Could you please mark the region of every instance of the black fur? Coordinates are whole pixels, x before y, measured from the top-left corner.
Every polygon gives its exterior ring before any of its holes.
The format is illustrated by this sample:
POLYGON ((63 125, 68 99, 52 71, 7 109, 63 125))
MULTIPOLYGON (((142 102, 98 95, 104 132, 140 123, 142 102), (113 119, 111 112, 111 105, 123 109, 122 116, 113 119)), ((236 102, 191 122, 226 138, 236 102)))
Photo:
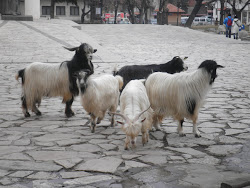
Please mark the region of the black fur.
MULTIPOLYGON (((94 73, 94 67, 92 62, 90 63, 91 65, 90 67, 88 63, 87 55, 84 51, 84 45, 86 44, 81 44, 83 45, 80 45, 78 50, 75 51, 75 54, 71 61, 67 61, 67 65, 69 74, 70 88, 69 88, 71 92, 74 96, 77 96, 79 93, 78 86, 77 88, 75 73, 79 72, 81 70, 89 70, 91 75, 92 74, 94 73)), ((96 52, 96 50, 93 51, 96 52)))
POLYGON ((116 75, 121 75, 119 76, 123 77, 123 82, 124 82, 122 90, 123 90, 127 83, 132 80, 139 79, 146 79, 151 73, 156 72, 166 72, 172 74, 180 72, 184 70, 184 66, 183 68, 184 63, 182 59, 177 56, 170 61, 164 64, 160 64, 140 65, 136 65, 126 66, 122 67, 119 71, 113 73, 114 77, 116 75))
POLYGON ((22 69, 18 71, 18 78, 19 76, 22 80, 22 84, 24 84, 25 80, 25 75, 24 77, 25 69, 22 69))
POLYGON ((196 107, 196 101, 194 99, 188 98, 187 100, 186 98, 186 103, 188 111, 191 115, 193 115, 196 107))
POLYGON ((212 84, 217 76, 216 70, 218 69, 216 68, 225 68, 222 66, 217 64, 215 61, 211 60, 204 60, 206 61, 202 62, 198 68, 202 68, 208 72, 210 75, 211 73, 210 85, 212 84))

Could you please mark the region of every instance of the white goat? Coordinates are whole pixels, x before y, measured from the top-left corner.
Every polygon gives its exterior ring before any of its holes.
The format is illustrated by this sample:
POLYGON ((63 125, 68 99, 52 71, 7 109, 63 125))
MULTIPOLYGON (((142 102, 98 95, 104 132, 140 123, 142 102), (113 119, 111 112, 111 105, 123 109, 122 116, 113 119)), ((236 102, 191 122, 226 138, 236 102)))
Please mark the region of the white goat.
MULTIPOLYGON (((91 118, 91 132, 94 133, 96 126, 96 117, 98 125, 104 117, 107 110, 114 113, 116 112, 118 106, 120 91, 123 85, 123 81, 121 76, 106 75, 98 76, 100 77, 89 76, 87 72, 82 71, 78 73, 77 80, 77 84, 79 89, 81 100, 82 105, 86 112, 88 112, 91 118)), ((114 126, 114 116, 112 113, 111 122, 111 126, 114 126)))
POLYGON ((142 132, 142 144, 144 145, 148 140, 149 135, 148 134, 148 130, 151 129, 153 111, 150 107, 150 103, 147 95, 145 86, 144 85, 141 80, 132 80, 127 84, 122 93, 120 97, 120 107, 121 113, 116 113, 116 115, 118 115, 122 117, 125 121, 124 123, 118 121, 118 123, 122 124, 122 130, 126 133, 125 146, 125 150, 127 150, 129 146, 129 142, 134 148, 136 145, 136 140, 139 133, 142 132))
POLYGON ((193 132, 196 137, 200 137, 200 133, 197 128, 196 123, 198 116, 199 109, 202 105, 206 95, 211 87, 216 77, 217 77, 216 72, 217 68, 223 68, 223 66, 219 65, 214 61, 210 60, 206 60, 199 66, 197 70, 191 73, 187 73, 185 72, 173 74, 161 73, 160 72, 151 74, 147 79, 145 84, 147 92, 151 105, 154 111, 153 124, 156 129, 160 129, 158 123, 161 123, 164 117, 171 116, 179 122, 177 130, 180 136, 186 136, 183 132, 183 126, 184 118, 192 119, 193 123, 193 132))
POLYGON ((83 43, 79 47, 71 48, 65 48, 71 51, 75 51, 75 55, 73 56, 72 60, 59 63, 45 63, 35 62, 28 65, 25 69, 19 70, 16 76, 16 81, 20 77, 22 80, 22 87, 23 91, 21 99, 22 101, 22 107, 25 117, 29 117, 30 115, 28 111, 30 109, 38 115, 42 115, 41 114, 36 105, 37 103, 39 108, 39 106, 43 97, 54 97, 59 96, 63 97, 63 103, 66 103, 65 113, 67 117, 71 117, 74 113, 71 109, 72 104, 75 96, 79 93, 78 89, 76 85, 76 79, 74 75, 77 71, 84 70, 88 70, 92 73, 94 72, 93 65, 91 61, 92 57, 92 53, 94 53, 98 50, 92 48, 89 44, 83 43))

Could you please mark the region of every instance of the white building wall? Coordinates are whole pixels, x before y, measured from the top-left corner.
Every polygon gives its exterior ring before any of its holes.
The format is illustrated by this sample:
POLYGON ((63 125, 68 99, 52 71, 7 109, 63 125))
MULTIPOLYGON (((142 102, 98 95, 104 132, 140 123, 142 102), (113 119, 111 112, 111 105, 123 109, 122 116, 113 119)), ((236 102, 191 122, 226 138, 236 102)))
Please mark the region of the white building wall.
MULTIPOLYGON (((76 6, 75 4, 69 3, 63 2, 65 3, 55 3, 55 7, 54 12, 55 15, 54 18, 59 19, 64 19, 68 20, 79 21, 81 20, 82 10, 84 6, 84 5, 83 1, 80 1, 78 0, 77 4, 79 8, 79 14, 78 16, 74 15, 70 15, 70 7, 72 6, 76 6), (56 12, 56 7, 59 6, 64 6, 65 8, 65 15, 57 15, 56 12)), ((45 17, 45 15, 42 15, 42 6, 49 6, 51 5, 51 1, 49 0, 41 0, 40 12, 40 16, 43 17, 45 17)), ((85 21, 88 21, 89 19, 89 13, 86 17, 85 15, 85 21)), ((86 6, 86 12, 90 9, 88 8, 90 7, 86 6)))
POLYGON ((25 0, 25 15, 32 15, 33 17, 33 19, 39 19, 40 17, 40 0, 25 0))

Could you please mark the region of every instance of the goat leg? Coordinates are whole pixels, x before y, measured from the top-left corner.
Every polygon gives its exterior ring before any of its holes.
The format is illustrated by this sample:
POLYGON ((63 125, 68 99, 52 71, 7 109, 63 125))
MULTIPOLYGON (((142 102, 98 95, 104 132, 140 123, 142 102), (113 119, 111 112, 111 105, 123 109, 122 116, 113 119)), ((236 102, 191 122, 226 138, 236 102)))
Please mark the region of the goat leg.
POLYGON ((182 137, 185 136, 187 135, 184 133, 183 132, 183 125, 184 119, 182 119, 178 121, 178 126, 177 131, 179 135, 180 136, 182 137))
POLYGON ((74 113, 71 108, 72 104, 74 100, 74 97, 73 97, 68 101, 66 101, 66 104, 65 113, 67 117, 71 117, 74 116, 74 113))
POLYGON ((28 111, 27 104, 25 96, 22 96, 21 99, 22 103, 22 107, 23 113, 25 117, 30 117, 30 113, 28 111))

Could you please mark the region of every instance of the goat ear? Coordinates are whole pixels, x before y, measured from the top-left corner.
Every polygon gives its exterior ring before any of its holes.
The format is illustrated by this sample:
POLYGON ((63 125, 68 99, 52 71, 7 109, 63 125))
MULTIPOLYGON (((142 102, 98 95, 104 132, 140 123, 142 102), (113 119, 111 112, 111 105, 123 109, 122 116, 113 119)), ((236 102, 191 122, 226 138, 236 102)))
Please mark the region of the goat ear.
POLYGON ((225 67, 221 65, 217 65, 217 68, 223 68, 225 67))
POLYGON ((124 125, 124 123, 119 121, 116 122, 122 125, 124 125))
POLYGON ((97 50, 98 49, 94 49, 93 53, 95 53, 97 50))
POLYGON ((143 120, 140 121, 143 122, 147 119, 145 117, 143 120))
POLYGON ((79 47, 70 48, 64 47, 66 49, 70 51, 75 51, 79 50, 79 47))

